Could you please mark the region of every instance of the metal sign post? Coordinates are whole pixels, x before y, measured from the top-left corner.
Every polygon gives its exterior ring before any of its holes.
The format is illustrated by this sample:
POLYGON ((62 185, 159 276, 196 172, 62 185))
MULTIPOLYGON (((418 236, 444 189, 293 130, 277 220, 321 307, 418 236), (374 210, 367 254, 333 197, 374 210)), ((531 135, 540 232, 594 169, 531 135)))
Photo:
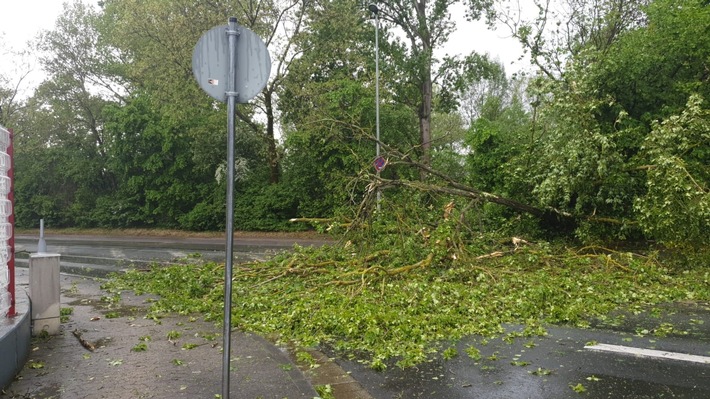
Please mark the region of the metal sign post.
MULTIPOLYGON (((379 93, 379 34, 379 10, 376 4, 369 4, 368 9, 375 15, 375 98, 376 120, 376 159, 375 163, 376 173, 378 178, 381 171, 384 167, 384 163, 380 155, 380 114, 379 106, 380 102, 379 93)), ((377 211, 380 211, 381 191, 378 184, 376 195, 376 207, 377 211)))
POLYGON ((236 104, 247 102, 261 91, 267 83, 270 73, 271 63, 269 54, 265 44, 254 32, 237 24, 236 17, 230 17, 228 25, 217 26, 204 34, 200 39, 193 52, 192 63, 194 76, 202 89, 209 95, 217 100, 227 103, 227 175, 226 212, 226 253, 224 297, 223 357, 222 372, 222 399, 229 399, 230 390, 231 326, 232 288, 234 211, 233 206, 234 184, 234 145, 236 104))
POLYGON ((231 329, 232 270, 233 264, 233 203, 234 181, 234 136, 236 101, 237 97, 236 86, 236 44, 239 33, 235 17, 230 17, 227 31, 229 50, 229 70, 226 95, 227 101, 228 122, 227 135, 227 162, 226 225, 226 258, 224 292, 224 311, 223 344, 222 387, 222 398, 229 399, 230 389, 231 329))

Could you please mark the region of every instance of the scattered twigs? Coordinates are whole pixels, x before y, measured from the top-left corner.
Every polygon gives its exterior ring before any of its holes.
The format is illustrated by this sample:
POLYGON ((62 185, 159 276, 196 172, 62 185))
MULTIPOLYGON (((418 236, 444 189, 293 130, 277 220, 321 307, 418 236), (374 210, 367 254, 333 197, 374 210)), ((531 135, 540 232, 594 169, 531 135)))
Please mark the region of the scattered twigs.
POLYGON ((426 258, 418 262, 411 265, 404 266, 394 269, 388 270, 387 274, 391 276, 399 274, 410 271, 414 269, 427 267, 431 265, 434 257, 434 253, 430 253, 426 258))
POLYGON ((299 266, 302 268, 309 268, 313 269, 322 268, 327 266, 331 266, 336 264, 336 262, 334 261, 324 261, 319 263, 305 264, 299 266))
MULTIPOLYGON (((505 255, 505 252, 500 251, 496 251, 491 253, 478 256, 474 259, 479 260, 486 259, 490 258, 501 257, 505 255)), ((509 251, 509 253, 512 253, 512 251, 509 251)))
POLYGON ((531 245, 531 243, 521 238, 517 237, 512 237, 511 241, 515 247, 515 250, 519 249, 521 246, 526 245, 531 245))
POLYGON ((576 254, 581 257, 598 257, 602 255, 606 255, 606 266, 612 265, 626 271, 631 272, 631 269, 621 264, 623 263, 614 260, 624 257, 644 259, 648 263, 657 263, 657 259, 652 256, 647 256, 632 252, 623 252, 603 247, 592 245, 583 247, 576 251, 576 254))
POLYGON ((374 274, 378 272, 381 272, 378 274, 387 274, 387 270, 384 268, 380 266, 375 265, 370 267, 369 267, 359 270, 357 270, 345 273, 340 276, 341 277, 346 277, 354 275, 360 275, 361 277, 366 275, 369 274, 374 274))
POLYGON ((366 256, 363 260, 365 262, 370 262, 374 260, 383 256, 387 256, 390 255, 391 251, 387 250, 380 250, 366 256))
POLYGON ((281 272, 275 275, 252 286, 252 289, 292 274, 306 275, 312 273, 323 273, 327 272, 323 268, 338 264, 332 260, 315 263, 307 263, 297 264, 297 258, 293 257, 283 268, 281 272))
POLYGON ((260 282, 252 286, 252 288, 255 288, 263 285, 283 277, 287 275, 288 274, 287 272, 283 272, 283 273, 277 275, 273 277, 266 280, 260 282))
POLYGON ((335 227, 342 227, 349 228, 353 221, 347 220, 342 220, 334 218, 307 218, 295 218, 289 219, 289 222, 294 223, 307 223, 314 226, 323 225, 328 225, 325 231, 331 231, 335 227))
POLYGON ((511 241, 514 246, 514 249, 506 251, 496 251, 486 254, 475 257, 474 259, 479 260, 501 257, 505 255, 509 255, 514 253, 525 246, 529 246, 533 244, 532 243, 519 237, 512 237, 511 241))
POLYGON ((96 348, 93 344, 86 340, 82 338, 82 333, 78 330, 74 330, 72 333, 79 341, 82 346, 86 349, 92 352, 94 352, 96 348))
POLYGON ((391 269, 387 269, 380 266, 373 266, 360 270, 354 271, 341 275, 341 277, 346 277, 352 275, 360 275, 360 280, 334 280, 327 283, 324 285, 332 285, 339 286, 350 285, 360 283, 364 285, 366 283, 365 276, 369 274, 376 274, 388 276, 393 276, 408 272, 415 269, 429 267, 434 259, 434 253, 430 253, 426 258, 413 264, 391 269))

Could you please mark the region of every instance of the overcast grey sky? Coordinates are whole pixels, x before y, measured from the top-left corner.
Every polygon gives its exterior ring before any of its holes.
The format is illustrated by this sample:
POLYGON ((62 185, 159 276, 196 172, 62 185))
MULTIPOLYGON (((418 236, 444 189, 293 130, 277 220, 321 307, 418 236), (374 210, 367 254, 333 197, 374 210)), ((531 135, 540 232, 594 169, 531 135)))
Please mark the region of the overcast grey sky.
POLYGON ((5 32, 5 38, 13 47, 22 45, 42 29, 51 29, 54 25, 56 18, 61 13, 63 0, 0 0, 0 31, 5 32))
MULTIPOLYGON (((63 9, 64 0, 0 0, 0 34, 4 33, 3 38, 3 47, 20 50, 42 30, 48 30, 53 29, 57 17, 63 9)), ((507 71, 511 73, 524 67, 527 61, 516 62, 522 51, 520 45, 513 39, 509 37, 510 33, 503 29, 489 31, 483 23, 469 23, 463 20, 464 10, 462 4, 452 11, 452 17, 462 20, 458 24, 459 29, 451 36, 451 40, 441 53, 453 54, 468 54, 473 50, 483 53, 487 53, 503 62, 507 71)), ((42 78, 36 61, 32 60, 34 73, 26 83, 30 86, 37 85, 42 78)), ((6 74, 12 69, 7 65, 14 60, 4 57, 0 66, 0 71, 6 74)), ((96 0, 85 0, 90 4, 95 4, 96 0)))
POLYGON ((27 67, 13 67, 22 62, 29 62, 30 75, 23 80, 20 90, 20 96, 29 96, 34 87, 40 83, 43 77, 36 59, 32 57, 20 59, 15 55, 5 51, 12 50, 19 52, 26 48, 26 43, 31 40, 42 30, 53 29, 57 16, 61 13, 63 0, 0 0, 0 39, 3 43, 0 47, 0 72, 8 78, 13 85, 17 84, 20 74, 26 73, 27 67))

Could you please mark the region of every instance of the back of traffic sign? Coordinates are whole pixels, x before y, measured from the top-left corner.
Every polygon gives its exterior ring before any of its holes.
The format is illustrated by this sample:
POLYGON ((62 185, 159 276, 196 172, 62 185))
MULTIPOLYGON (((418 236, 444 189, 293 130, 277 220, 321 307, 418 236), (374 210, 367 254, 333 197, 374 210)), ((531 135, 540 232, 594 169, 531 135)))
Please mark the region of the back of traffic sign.
MULTIPOLYGON (((226 98, 229 68, 229 44, 227 32, 229 25, 221 25, 213 28, 203 34, 194 49, 192 59, 192 69, 199 86, 209 95, 219 101, 226 102, 226 98)), ((257 95, 265 86, 270 75, 271 63, 269 52, 263 41, 253 31, 237 24, 238 36, 236 48, 236 102, 245 103, 257 95)))
POLYGON ((229 17, 229 24, 215 27, 202 35, 193 52, 192 63, 194 76, 203 90, 212 97, 227 104, 227 148, 226 237, 224 292, 223 351, 222 398, 229 399, 230 391, 231 328, 233 245, 234 238, 233 234, 234 158, 234 140, 236 103, 245 103, 258 94, 265 86, 269 77, 271 65, 269 53, 264 42, 249 29, 239 26, 235 17, 229 17))

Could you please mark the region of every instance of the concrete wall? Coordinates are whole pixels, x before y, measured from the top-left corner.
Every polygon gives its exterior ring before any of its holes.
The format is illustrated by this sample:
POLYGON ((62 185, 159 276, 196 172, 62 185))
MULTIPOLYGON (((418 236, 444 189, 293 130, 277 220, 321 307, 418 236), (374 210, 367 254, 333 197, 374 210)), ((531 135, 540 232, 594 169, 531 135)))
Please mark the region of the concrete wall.
POLYGON ((7 387, 12 381, 15 376, 22 368, 26 362, 29 355, 31 334, 30 328, 31 324, 30 309, 30 304, 27 295, 24 291, 18 290, 16 293, 16 308, 17 316, 10 318, 0 317, 0 389, 7 387))

